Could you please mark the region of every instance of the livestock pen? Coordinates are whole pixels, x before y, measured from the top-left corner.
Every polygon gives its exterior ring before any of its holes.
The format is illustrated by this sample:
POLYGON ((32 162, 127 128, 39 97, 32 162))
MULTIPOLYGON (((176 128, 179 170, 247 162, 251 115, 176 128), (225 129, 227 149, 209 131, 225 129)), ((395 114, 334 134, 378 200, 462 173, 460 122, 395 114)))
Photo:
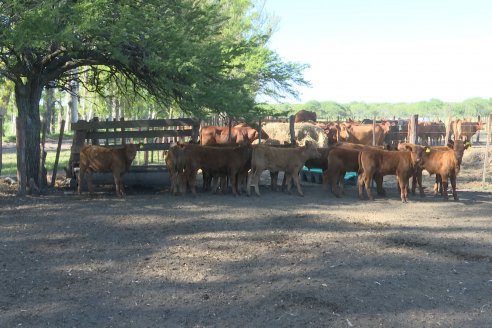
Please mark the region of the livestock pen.
MULTIPOLYGON (((173 143, 180 141, 190 141, 197 142, 200 128, 200 120, 192 118, 168 119, 138 120, 99 121, 97 118, 91 121, 79 121, 71 125, 74 134, 66 177, 71 179, 70 185, 75 188, 80 156, 80 150, 84 144, 102 145, 106 147, 116 148, 129 142, 141 145, 139 152, 144 156, 138 156, 125 179, 126 184, 161 185, 168 182, 167 170, 162 160, 162 152, 169 149, 173 143)), ((95 173, 94 178, 95 183, 112 183, 111 175, 107 173, 95 173)))

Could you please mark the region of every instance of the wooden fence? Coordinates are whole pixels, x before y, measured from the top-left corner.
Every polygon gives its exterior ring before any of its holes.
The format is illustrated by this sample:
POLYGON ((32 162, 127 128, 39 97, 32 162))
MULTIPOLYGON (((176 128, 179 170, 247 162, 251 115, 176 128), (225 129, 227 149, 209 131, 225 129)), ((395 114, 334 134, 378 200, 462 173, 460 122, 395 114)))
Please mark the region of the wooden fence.
POLYGON ((68 177, 75 178, 75 170, 78 166, 80 159, 80 150, 84 144, 101 144, 108 147, 118 147, 126 143, 143 143, 139 150, 145 153, 144 165, 139 168, 140 171, 148 165, 149 151, 153 155, 154 151, 162 152, 169 149, 172 143, 179 141, 192 141, 197 142, 199 133, 200 124, 200 120, 191 118, 171 119, 139 120, 127 121, 123 119, 119 121, 98 121, 97 118, 89 122, 85 121, 79 121, 70 125, 74 133, 67 173, 68 177))

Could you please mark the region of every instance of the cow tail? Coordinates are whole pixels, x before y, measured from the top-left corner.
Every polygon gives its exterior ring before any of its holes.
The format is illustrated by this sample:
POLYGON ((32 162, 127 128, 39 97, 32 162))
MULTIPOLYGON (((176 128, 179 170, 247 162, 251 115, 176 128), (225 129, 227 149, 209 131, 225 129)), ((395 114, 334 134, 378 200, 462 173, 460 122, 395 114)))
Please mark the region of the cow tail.
POLYGON ((360 175, 362 172, 363 171, 362 166, 362 162, 361 155, 362 157, 362 152, 363 151, 359 152, 358 157, 358 167, 359 165, 358 174, 360 175))

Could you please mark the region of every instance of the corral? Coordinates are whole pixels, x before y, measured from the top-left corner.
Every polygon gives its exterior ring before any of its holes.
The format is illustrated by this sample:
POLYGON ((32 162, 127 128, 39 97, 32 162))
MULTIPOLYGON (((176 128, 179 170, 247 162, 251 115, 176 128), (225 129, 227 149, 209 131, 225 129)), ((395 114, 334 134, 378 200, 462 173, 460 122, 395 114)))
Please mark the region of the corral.
POLYGON ((444 202, 432 196, 428 187, 425 199, 414 195, 406 205, 400 202, 392 177, 385 178, 389 191, 388 198, 377 198, 375 202, 358 201, 354 187, 348 186, 346 196, 336 199, 317 184, 303 182, 304 197, 269 191, 264 180, 261 197, 236 197, 203 193, 196 197, 172 197, 165 188, 156 191, 129 189, 126 199, 117 199, 112 192, 100 191, 95 197, 77 196, 67 189, 40 197, 19 198, 3 183, 0 201, 0 250, 2 281, 0 292, 0 327, 47 327, 86 326, 124 327, 257 327, 261 326, 294 327, 417 327, 488 327, 492 321, 492 231, 490 219, 492 212, 492 193, 480 190, 480 146, 466 153, 458 181, 460 202, 444 202))

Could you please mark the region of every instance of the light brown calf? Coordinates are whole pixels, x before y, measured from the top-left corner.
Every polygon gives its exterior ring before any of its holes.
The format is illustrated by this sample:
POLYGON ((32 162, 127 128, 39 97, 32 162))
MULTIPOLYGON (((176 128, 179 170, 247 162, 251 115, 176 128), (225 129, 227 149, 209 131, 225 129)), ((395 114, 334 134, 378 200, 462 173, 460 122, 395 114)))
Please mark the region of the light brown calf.
POLYGON ((272 172, 284 171, 286 175, 287 187, 288 192, 290 193, 293 178, 296 185, 298 193, 303 197, 303 193, 300 184, 299 173, 305 162, 309 159, 319 158, 321 156, 314 144, 307 141, 305 147, 287 148, 279 148, 262 145, 254 145, 253 148, 251 164, 251 172, 248 181, 248 196, 251 192, 251 186, 254 186, 256 194, 260 196, 259 188, 258 184, 261 173, 265 170, 269 170, 272 172))
POLYGON ((116 193, 121 198, 124 194, 123 175, 128 171, 134 158, 135 158, 138 146, 134 144, 128 144, 121 148, 113 149, 95 145, 85 145, 80 152, 80 169, 78 177, 78 193, 81 194, 82 184, 86 174, 87 176, 87 182, 90 194, 93 194, 92 175, 93 172, 112 172, 114 178, 116 193))

